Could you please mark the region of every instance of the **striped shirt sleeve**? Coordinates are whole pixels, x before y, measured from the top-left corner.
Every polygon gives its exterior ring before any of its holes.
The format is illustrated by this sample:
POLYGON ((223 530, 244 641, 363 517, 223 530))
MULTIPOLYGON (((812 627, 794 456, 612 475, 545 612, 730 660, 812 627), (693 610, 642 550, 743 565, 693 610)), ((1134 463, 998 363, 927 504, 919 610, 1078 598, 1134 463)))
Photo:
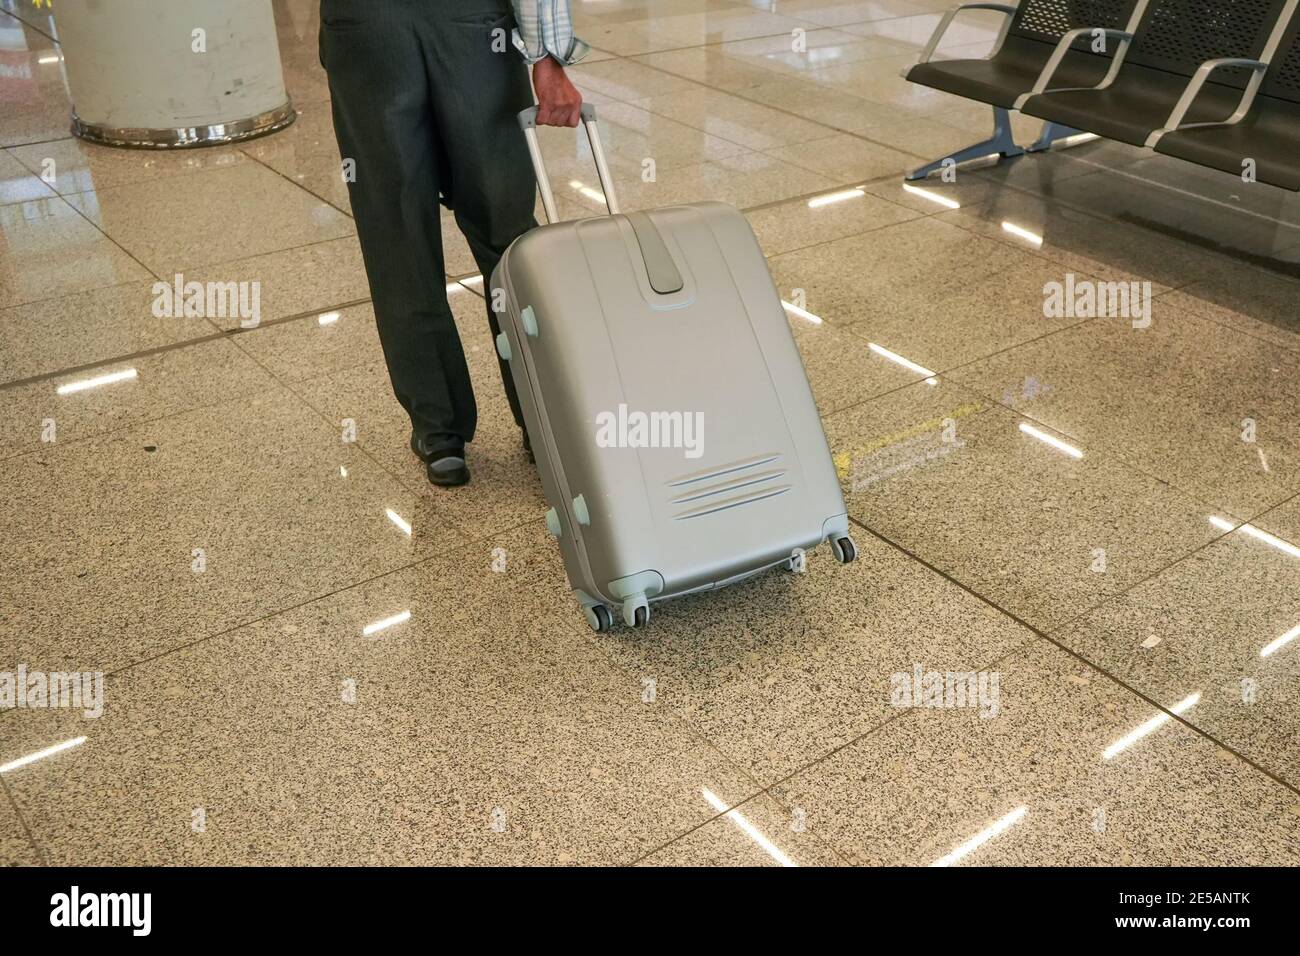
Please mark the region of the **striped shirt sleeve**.
POLYGON ((574 36, 569 0, 512 0, 517 23, 512 39, 514 45, 530 65, 549 55, 565 65, 577 62, 591 49, 586 43, 574 36))

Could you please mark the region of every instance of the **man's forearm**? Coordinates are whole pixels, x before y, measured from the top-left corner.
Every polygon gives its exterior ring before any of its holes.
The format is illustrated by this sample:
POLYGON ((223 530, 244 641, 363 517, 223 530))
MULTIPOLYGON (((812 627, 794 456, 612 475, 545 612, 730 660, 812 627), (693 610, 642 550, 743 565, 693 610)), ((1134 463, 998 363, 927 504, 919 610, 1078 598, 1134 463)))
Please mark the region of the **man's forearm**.
POLYGON ((513 42, 530 65, 548 56, 565 65, 579 61, 590 49, 586 43, 574 36, 569 0, 512 0, 518 28, 514 31, 513 42))

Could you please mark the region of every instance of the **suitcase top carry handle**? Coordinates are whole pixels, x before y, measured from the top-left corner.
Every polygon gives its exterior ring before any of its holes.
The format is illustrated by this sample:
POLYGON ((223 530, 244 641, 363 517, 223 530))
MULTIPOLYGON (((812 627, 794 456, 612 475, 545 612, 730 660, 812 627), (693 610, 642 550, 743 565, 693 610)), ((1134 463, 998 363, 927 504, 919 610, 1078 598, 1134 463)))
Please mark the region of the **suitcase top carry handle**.
MULTIPOLYGON (((538 183, 544 210, 549 224, 558 221, 558 213, 541 152, 536 131, 538 107, 532 106, 518 113, 518 121, 524 133, 538 183)), ((582 123, 589 141, 600 183, 610 216, 619 212, 611 174, 604 155, 597 127, 595 106, 585 102, 581 108, 582 123)))

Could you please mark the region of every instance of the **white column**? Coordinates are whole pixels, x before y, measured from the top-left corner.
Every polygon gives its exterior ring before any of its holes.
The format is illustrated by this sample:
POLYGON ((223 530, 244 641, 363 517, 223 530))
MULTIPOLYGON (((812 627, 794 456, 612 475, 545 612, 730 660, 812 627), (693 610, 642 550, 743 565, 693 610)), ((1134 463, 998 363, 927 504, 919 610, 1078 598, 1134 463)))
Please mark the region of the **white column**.
POLYGON ((232 142, 288 126, 296 116, 284 87, 271 0, 59 0, 54 6, 54 23, 63 52, 67 80, 73 104, 73 131, 81 138, 112 145, 165 148, 232 142))

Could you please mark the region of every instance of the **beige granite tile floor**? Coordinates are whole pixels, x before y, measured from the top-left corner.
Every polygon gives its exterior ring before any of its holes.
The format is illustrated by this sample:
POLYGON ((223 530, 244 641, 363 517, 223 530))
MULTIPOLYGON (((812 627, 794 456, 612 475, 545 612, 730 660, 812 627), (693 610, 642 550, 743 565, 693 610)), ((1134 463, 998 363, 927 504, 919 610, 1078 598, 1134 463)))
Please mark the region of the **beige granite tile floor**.
POLYGON ((546 533, 533 528, 484 541, 217 637, 109 679, 104 715, 93 722, 65 712, 30 712, 0 746, 0 762, 74 735, 87 737, 85 745, 5 775, 25 818, 33 822, 52 861, 234 864, 261 861, 270 852, 282 863, 630 863, 718 814, 703 792, 731 806, 759 792, 757 786, 664 706, 645 701, 641 684, 612 667, 562 599, 565 589, 546 533), (399 613, 404 619, 367 635, 366 625, 399 613), (190 827, 195 809, 204 811, 204 832, 190 827), (492 570, 495 548, 504 556, 500 573, 492 570))
MULTIPOLYGON (((783 161, 761 152, 748 151, 692 165, 659 168, 653 182, 636 179, 620 183, 617 194, 622 207, 627 210, 646 209, 689 202, 706 201, 706 197, 725 202, 742 209, 833 189, 840 184, 827 176, 783 161)), ((604 211, 603 200, 583 192, 574 197, 587 206, 591 213, 604 211)), ((589 176, 588 185, 595 185, 594 173, 589 176)))
POLYGON ((9 414, 0 419, 0 460, 69 444, 76 455, 76 442, 189 410, 238 400, 276 386, 275 379, 230 341, 219 338, 180 348, 161 351, 6 388, 2 398, 9 414), (84 389, 93 382, 115 377, 120 379, 84 389))
POLYGON ((5 205, 54 196, 55 190, 40 176, 35 174, 21 163, 7 151, 0 150, 0 205, 5 205))
POLYGON ((335 309, 271 325, 255 334, 237 335, 231 341, 278 380, 288 383, 317 378, 360 366, 383 362, 383 354, 375 323, 372 304, 367 303, 335 309))
POLYGON ((729 7, 724 9, 654 16, 643 19, 596 23, 586 30, 590 43, 619 56, 629 56, 665 50, 782 34, 788 37, 793 29, 815 26, 810 22, 770 12, 741 7, 729 7))
POLYGON ((751 149, 765 150, 808 141, 829 134, 826 128, 784 111, 771 108, 728 93, 697 87, 690 90, 648 96, 634 102, 648 111, 673 118, 687 125, 751 149))
POLYGON ((1295 811, 1297 795, 1176 720, 1150 725, 1160 714, 1142 700, 1041 639, 990 667, 987 688, 997 673, 997 714, 982 708, 906 707, 887 726, 773 788, 771 793, 792 809, 801 809, 809 827, 853 863, 873 865, 1296 865, 1300 858, 1300 816, 1295 811), (1000 824, 1000 832, 965 847, 1000 824))
POLYGON ((223 168, 215 168, 183 177, 116 186, 68 196, 67 201, 112 239, 160 277, 208 266, 237 258, 267 254, 353 234, 351 218, 260 164, 239 163, 223 168), (232 193, 264 210, 255 220, 230 215, 226 203, 232 193))
POLYGON ((798 144, 768 150, 767 154, 784 161, 819 173, 838 183, 846 183, 856 180, 867 180, 902 172, 914 164, 912 157, 899 151, 844 134, 837 134, 829 137, 815 139, 798 144))
MULTIPOLYGON (((1016 346, 1032 342, 1083 319, 1048 319, 1043 316, 1043 290, 1046 283, 1063 281, 1059 267, 1034 256, 1015 260, 1009 267, 986 276, 973 276, 956 288, 939 292, 919 286, 890 309, 870 309, 862 318, 845 326, 851 333, 890 350, 935 371, 954 369, 977 357, 994 356, 1016 346)), ((1085 273, 1075 278, 1090 279, 1085 273)), ((991 397, 1001 398, 1001 391, 991 397)))
MULTIPOLYGON (((258 255, 243 256, 183 273, 186 282, 257 282, 260 321, 266 325, 287 317, 316 315, 342 306, 368 300, 370 293, 359 244, 355 235, 258 255)), ((213 315, 208 320, 219 328, 232 332, 246 324, 238 315, 213 315)))
MULTIPOLYGON (((900 173, 986 135, 987 108, 901 80, 951 0, 579 0, 577 32, 596 47, 572 75, 597 112, 624 208, 715 198, 743 207, 765 251, 789 316, 846 492, 861 559, 841 567, 819 548, 804 575, 780 572, 657 608, 648 631, 592 635, 580 616, 541 518, 546 504, 505 402, 478 283, 450 293, 481 406, 467 489, 433 489, 406 445, 408 424, 391 395, 330 121, 329 86, 317 60, 315 0, 273 0, 285 79, 300 116, 287 131, 238 146, 164 154, 110 150, 73 140, 49 13, 24 1, 0 16, 15 71, 0 76, 0 666, 107 672, 102 717, 67 709, 0 710, 0 863, 393 863, 735 865, 933 864, 1001 820, 1000 832, 954 864, 1300 864, 1299 487, 1294 444, 1300 199, 1101 141, 906 183, 900 173), (1155 322, 1043 316, 1044 289, 1066 277, 1151 283, 1155 322), (259 283, 259 323, 221 314, 182 319, 155 315, 153 283, 180 270, 188 280, 259 283), (977 708, 907 708, 897 696, 909 676, 949 672, 999 675, 977 708), (60 395, 59 387, 129 369, 135 376, 60 395), (10 762, 84 736, 79 745, 19 768, 10 762)), ((542 133, 563 217, 599 214, 589 148, 575 130, 542 133)), ((973 10, 955 22, 940 55, 979 56, 996 35, 997 15, 973 10)), ((448 281, 478 269, 449 212, 442 219, 448 281)), ((1013 118, 1019 140, 1037 136, 1037 121, 1013 118)))
POLYGON ((4 122, 0 134, 0 147, 28 144, 70 137, 71 111, 62 77, 56 46, 46 33, 4 11, 0 11, 0 27, 7 36, 5 64, 7 68, 4 122))
POLYGON ((37 865, 41 862, 37 848, 30 838, 4 787, 0 783, 0 865, 9 866, 30 866, 37 865))
POLYGON ((747 217, 765 253, 770 257, 838 239, 850 237, 918 217, 921 213, 875 195, 863 187, 861 194, 830 204, 810 206, 807 199, 786 200, 748 210, 747 217))
POLYGON ((1231 532, 1053 635, 1063 644, 1168 709, 1195 692, 1201 697, 1183 718, 1291 785, 1300 784, 1300 726, 1295 706, 1300 683, 1300 557, 1279 550, 1269 540, 1252 536, 1249 527, 1280 535, 1286 516, 1271 519, 1268 513, 1242 531, 1231 532))
POLYGON ((283 74, 287 93, 296 107, 328 101, 330 97, 327 78, 319 60, 318 39, 320 25, 319 4, 297 0, 287 0, 274 6, 283 74))
POLYGON ((636 865, 651 867, 726 867, 781 866, 791 867, 844 866, 846 861, 823 841, 808 826, 804 817, 791 811, 770 796, 759 795, 733 808, 724 807, 716 794, 701 787, 701 797, 722 811, 718 816, 641 859, 636 865))
MULTIPOLYGON (((1096 451, 1111 453, 1136 467, 1244 520, 1300 493, 1300 400, 1291 385, 1300 374, 1300 356, 1259 339, 1204 320, 1156 297, 1148 317, 1104 319, 1076 324, 952 371, 951 377, 996 400, 1028 374, 1041 383, 1031 396, 1012 388, 1010 406, 1050 429, 1096 451), (1128 399, 1134 394, 1144 395, 1139 405, 1128 399)), ((1041 327, 1071 320, 1043 318, 1041 314, 1025 318, 1041 327)))
POLYGON ((1259 337, 1292 351, 1300 350, 1300 319, 1295 308, 1296 297, 1300 292, 1300 284, 1294 276, 1278 274, 1246 265, 1236 270, 1236 274, 1200 278, 1168 294, 1165 301, 1211 320, 1259 337))
POLYGON ((901 222, 885 231, 874 230, 776 256, 769 260, 777 289, 804 289, 807 309, 839 328, 870 320, 874 314, 896 314, 918 300, 951 295, 979 281, 1036 258, 1032 253, 1007 246, 930 216, 901 222))
MULTIPOLYGON (((328 421, 273 381, 248 396, 139 423, 91 438, 54 443, 6 461, 0 476, 6 533, 0 540, 0 567, 5 595, 1 668, 23 661, 41 669, 108 670, 123 667, 438 552, 465 540, 431 500, 403 487, 328 421), (411 526, 408 534, 392 514, 411 526)), ((138 383, 122 382, 104 389, 128 389, 138 383)))
MULTIPOLYGON (((748 148, 742 144, 687 124, 673 115, 662 115, 630 102, 599 103, 597 110, 604 150, 621 184, 628 176, 640 178, 644 160, 652 158, 656 169, 670 169, 747 154, 748 148)), ((589 145, 582 133, 564 129, 542 130, 540 138, 547 151, 547 165, 554 182, 563 182, 573 176, 593 179, 593 167, 589 145)))
POLYGON ((112 286, 43 300, 31 304, 0 309, 0 335, 5 345, 0 354, 0 384, 92 366, 101 362, 210 336, 218 329, 203 318, 160 318, 154 314, 153 305, 157 298, 152 280, 112 286))
POLYGON ((239 148, 241 154, 269 167, 343 212, 351 215, 347 187, 341 172, 341 159, 334 133, 330 102, 326 102, 295 103, 299 115, 290 127, 278 134, 249 141, 239 148))
POLYGON ((1205 277, 1222 268, 1223 256, 1135 226, 1102 219, 1088 212, 1008 190, 990 193, 986 203, 966 204, 960 209, 941 213, 938 218, 1015 247, 1030 250, 1062 267, 1061 272, 1089 274, 1108 281, 1149 283, 1154 294, 1189 283, 1194 277, 1205 277))
POLYGON ((809 554, 807 574, 776 571, 713 595, 682 599, 655 609, 653 641, 636 632, 613 632, 605 643, 606 651, 623 670, 655 684, 658 701, 698 727, 701 733, 767 787, 889 721, 891 674, 911 670, 917 662, 942 670, 977 671, 1034 637, 1033 633, 868 533, 856 532, 861 558, 848 566, 837 565, 825 547, 809 554))
POLYGON ((39 177, 49 176, 51 189, 63 195, 87 192, 224 168, 248 162, 247 156, 234 147, 168 152, 115 149, 72 138, 10 148, 6 153, 24 168, 39 177))
POLYGON ((546 508, 540 482, 523 449, 520 429, 515 425, 506 400, 482 297, 465 290, 449 298, 458 321, 474 386, 478 408, 478 430, 468 449, 474 495, 451 494, 428 483, 424 466, 407 448, 411 422, 393 399, 383 361, 356 366, 293 384, 292 388, 331 422, 351 418, 357 425, 357 443, 420 498, 435 504, 462 532, 475 539, 528 522, 541 524, 546 508))
POLYGON ((88 290, 118 285, 153 277, 148 269, 98 229, 62 197, 50 197, 31 200, 0 206, 0 247, 5 251, 0 263, 0 308, 24 305, 88 290))
POLYGON ((934 386, 920 381, 824 419, 851 516, 1036 627, 1053 627, 1076 617, 1211 541, 1219 532, 1206 520, 1208 505, 1106 455, 1104 450, 1055 434, 983 396, 941 377, 934 386), (1053 439, 1083 453, 1081 458, 1044 440, 1053 439))
MULTIPOLYGON (((1252 525, 1292 543, 1300 542, 1300 496, 1287 501, 1256 517, 1252 525)), ((1247 537, 1252 534, 1247 530, 1247 537)))

